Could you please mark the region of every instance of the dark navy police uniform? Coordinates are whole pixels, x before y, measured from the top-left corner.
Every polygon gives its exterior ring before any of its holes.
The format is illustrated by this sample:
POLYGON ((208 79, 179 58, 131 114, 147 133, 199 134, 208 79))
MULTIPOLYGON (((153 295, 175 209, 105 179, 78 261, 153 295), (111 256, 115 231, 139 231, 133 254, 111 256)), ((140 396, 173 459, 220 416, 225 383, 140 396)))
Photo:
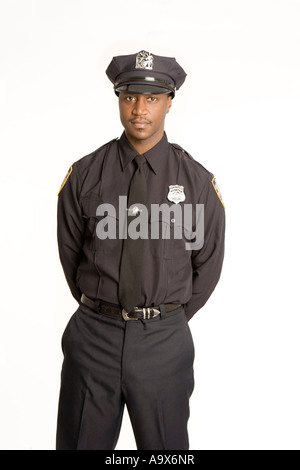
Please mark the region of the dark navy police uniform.
MULTIPOLYGON (((189 401, 194 385, 193 372, 194 346, 188 322, 210 297, 220 277, 224 253, 225 210, 214 176, 177 144, 169 144, 166 133, 157 145, 144 154, 146 162, 143 168, 147 189, 148 237, 144 239, 141 264, 139 304, 130 313, 124 310, 119 294, 120 268, 124 242, 120 229, 122 218, 127 209, 122 203, 128 195, 136 167, 134 163, 138 153, 128 140, 124 132, 120 139, 114 140, 72 164, 60 190, 58 200, 58 241, 60 258, 69 287, 79 306, 66 327, 62 340, 64 359, 62 370, 57 430, 57 450, 87 450, 114 449, 118 439, 125 403, 129 412, 138 450, 185 450, 189 448, 187 425, 189 414, 189 401), (192 239, 179 212, 171 212, 168 220, 159 212, 151 218, 152 204, 191 207, 191 234, 196 225, 196 207, 204 207, 204 239, 187 249, 187 241, 192 239), (115 237, 99 237, 99 228, 103 222, 115 228, 115 237), (98 211, 104 203, 115 209, 109 214, 98 211), (154 238, 150 235, 154 233, 160 233, 154 238)), ((168 93, 174 95, 185 79, 185 72, 174 59, 156 56, 143 51, 135 55, 114 57, 106 73, 114 85, 115 94, 121 91, 147 94, 168 93)))

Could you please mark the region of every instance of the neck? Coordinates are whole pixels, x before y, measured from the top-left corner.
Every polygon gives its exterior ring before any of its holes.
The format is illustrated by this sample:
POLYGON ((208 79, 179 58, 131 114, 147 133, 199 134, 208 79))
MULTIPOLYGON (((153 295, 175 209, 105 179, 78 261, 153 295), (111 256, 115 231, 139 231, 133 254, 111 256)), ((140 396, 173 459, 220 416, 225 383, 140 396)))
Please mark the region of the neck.
POLYGON ((136 150, 139 154, 143 154, 152 149, 162 138, 164 134, 164 129, 147 139, 138 139, 133 136, 129 134, 125 131, 126 136, 128 140, 131 144, 136 150))

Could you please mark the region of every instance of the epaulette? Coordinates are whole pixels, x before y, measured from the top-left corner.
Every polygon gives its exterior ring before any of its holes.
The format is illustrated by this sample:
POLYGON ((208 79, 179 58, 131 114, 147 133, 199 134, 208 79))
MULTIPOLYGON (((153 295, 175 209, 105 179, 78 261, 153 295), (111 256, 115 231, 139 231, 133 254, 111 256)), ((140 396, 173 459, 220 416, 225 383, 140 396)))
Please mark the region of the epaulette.
POLYGON ((195 160, 188 152, 179 145, 174 143, 171 143, 172 147, 173 147, 178 150, 179 150, 187 155, 191 160, 195 160))

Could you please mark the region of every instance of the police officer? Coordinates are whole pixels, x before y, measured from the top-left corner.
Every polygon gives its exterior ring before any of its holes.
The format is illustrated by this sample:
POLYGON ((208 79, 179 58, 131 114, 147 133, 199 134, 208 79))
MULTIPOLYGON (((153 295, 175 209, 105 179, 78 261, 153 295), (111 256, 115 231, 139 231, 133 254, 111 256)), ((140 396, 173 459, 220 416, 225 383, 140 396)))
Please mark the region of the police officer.
POLYGON ((214 176, 177 144, 169 143, 164 130, 165 119, 176 92, 184 82, 186 74, 174 58, 163 57, 143 51, 136 54, 114 57, 106 72, 119 99, 120 116, 124 129, 121 138, 113 140, 72 164, 58 194, 58 244, 61 263, 70 289, 79 306, 67 325, 62 338, 63 360, 57 430, 57 450, 111 450, 115 448, 119 434, 124 406, 128 409, 138 450, 189 449, 187 426, 189 415, 189 401, 194 385, 193 371, 194 347, 188 322, 210 297, 219 279, 223 262, 225 219, 223 201, 214 176))

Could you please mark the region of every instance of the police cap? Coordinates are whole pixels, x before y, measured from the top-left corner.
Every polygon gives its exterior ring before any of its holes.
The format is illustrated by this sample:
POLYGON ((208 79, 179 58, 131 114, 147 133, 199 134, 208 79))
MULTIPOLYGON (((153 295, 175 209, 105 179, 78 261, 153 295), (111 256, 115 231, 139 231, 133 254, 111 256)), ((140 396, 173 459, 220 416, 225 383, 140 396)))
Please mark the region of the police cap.
POLYGON ((142 94, 170 94, 175 95, 175 91, 185 82, 186 74, 182 67, 177 63, 175 58, 164 57, 152 54, 143 50, 136 54, 117 56, 113 58, 106 71, 107 76, 114 85, 114 90, 117 96, 122 92, 142 94))

